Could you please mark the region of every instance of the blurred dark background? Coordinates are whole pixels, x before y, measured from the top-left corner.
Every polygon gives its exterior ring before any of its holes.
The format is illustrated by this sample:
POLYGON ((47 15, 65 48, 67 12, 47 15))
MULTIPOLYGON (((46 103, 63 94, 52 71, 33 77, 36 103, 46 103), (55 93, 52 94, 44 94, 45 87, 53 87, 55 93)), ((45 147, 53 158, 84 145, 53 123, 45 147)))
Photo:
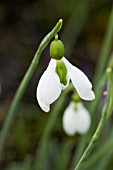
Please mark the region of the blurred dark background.
MULTIPOLYGON (((80 68, 87 74, 90 79, 92 79, 94 74, 95 68, 98 61, 99 56, 104 36, 107 28, 108 20, 112 5, 113 1, 111 0, 56 0, 18 1, 17 0, 7 1, 2 0, 0 3, 0 81, 1 85, 0 106, 0 126, 2 126, 4 120, 8 110, 9 105, 12 100, 17 88, 23 77, 37 49, 40 42, 43 38, 53 27, 60 18, 62 18, 64 22, 61 30, 59 33, 59 38, 64 42, 65 48, 65 55, 72 63, 80 68)), ((23 98, 21 102, 21 106, 16 120, 17 124, 14 123, 12 131, 13 131, 13 135, 9 138, 3 157, 1 164, 1 169, 6 166, 9 162, 16 161, 22 161, 27 154, 34 154, 36 148, 43 129, 45 123, 48 119, 48 115, 42 114, 40 118, 40 114, 42 112, 37 103, 35 95, 37 84, 41 75, 46 68, 50 59, 49 52, 49 46, 47 46, 42 55, 38 66, 36 71, 31 80, 27 88, 23 98), (22 121, 24 117, 25 121, 22 121)), ((63 131, 57 129, 56 132, 63 133, 63 131)))
MULTIPOLYGON (((51 0, 42 0, 33 2, 29 1, 24 1, 20 2, 11 0, 13 1, 5 3, 0 3, 0 81, 2 86, 1 101, 6 101, 10 100, 13 96, 21 80, 27 69, 40 42, 45 35, 51 30, 58 20, 58 19, 62 18, 64 21, 63 27, 59 34, 61 38, 65 45, 65 53, 66 57, 70 58, 72 63, 81 67, 87 71, 91 72, 92 75, 98 59, 101 46, 107 25, 112 2, 112 0, 104 0, 100 1, 94 0, 79 1, 75 0, 57 0, 59 1, 51 0), (70 42, 73 45, 70 47, 70 42), (71 35, 75 35, 74 37, 71 35), (71 50, 70 52, 69 46, 71 50)), ((27 102, 35 102, 34 94, 38 79, 41 74, 46 67, 50 58, 49 55, 49 46, 44 50, 40 63, 34 76, 33 77, 25 95, 27 95, 24 100, 27 102)))

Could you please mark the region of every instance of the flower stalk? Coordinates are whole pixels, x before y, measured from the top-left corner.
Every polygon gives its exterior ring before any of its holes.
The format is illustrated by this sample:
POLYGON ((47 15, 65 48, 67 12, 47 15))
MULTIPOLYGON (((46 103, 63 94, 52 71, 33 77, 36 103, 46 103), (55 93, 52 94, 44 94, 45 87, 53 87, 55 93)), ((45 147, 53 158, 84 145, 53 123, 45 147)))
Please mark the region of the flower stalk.
POLYGON ((2 128, 0 136, 0 157, 1 157, 5 143, 6 143, 8 134, 9 131, 12 123, 14 119, 17 109, 17 108, 22 97, 29 82, 33 74, 36 69, 41 55, 44 49, 55 35, 62 27, 63 20, 61 19, 60 19, 50 33, 47 34, 42 41, 39 46, 38 49, 35 54, 30 66, 29 67, 21 83, 20 84, 18 89, 13 100, 8 113, 5 121, 2 128))
POLYGON ((83 162, 84 161, 85 161, 91 152, 99 138, 104 126, 112 111, 113 107, 113 90, 112 86, 113 80, 112 69, 110 68, 107 69, 108 83, 108 93, 106 99, 106 103, 102 111, 102 113, 100 121, 98 126, 89 144, 83 154, 74 170, 78 170, 81 166, 83 162))

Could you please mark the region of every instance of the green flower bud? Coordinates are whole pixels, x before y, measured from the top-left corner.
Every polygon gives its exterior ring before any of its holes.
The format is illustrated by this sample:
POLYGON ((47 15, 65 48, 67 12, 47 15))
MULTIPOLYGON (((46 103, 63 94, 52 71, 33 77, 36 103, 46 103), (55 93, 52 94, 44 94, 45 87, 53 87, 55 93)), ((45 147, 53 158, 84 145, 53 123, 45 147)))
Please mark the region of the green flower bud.
POLYGON ((56 70, 56 72, 58 75, 61 83, 65 85, 67 84, 67 76, 66 78, 67 74, 67 70, 65 65, 63 61, 57 61, 56 70))
POLYGON ((64 55, 64 46, 62 42, 63 41, 58 40, 58 35, 56 35, 55 40, 52 41, 50 47, 50 54, 51 58, 58 60, 62 58, 64 55))

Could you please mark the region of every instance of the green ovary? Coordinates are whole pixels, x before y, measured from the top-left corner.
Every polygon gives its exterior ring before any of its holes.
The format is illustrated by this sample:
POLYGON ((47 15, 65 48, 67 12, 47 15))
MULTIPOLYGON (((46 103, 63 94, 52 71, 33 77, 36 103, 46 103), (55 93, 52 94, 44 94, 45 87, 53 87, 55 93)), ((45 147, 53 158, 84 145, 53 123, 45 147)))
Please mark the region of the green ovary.
POLYGON ((50 55, 52 59, 60 60, 64 55, 64 46, 62 42, 63 41, 58 40, 54 40, 51 42, 50 49, 50 55))

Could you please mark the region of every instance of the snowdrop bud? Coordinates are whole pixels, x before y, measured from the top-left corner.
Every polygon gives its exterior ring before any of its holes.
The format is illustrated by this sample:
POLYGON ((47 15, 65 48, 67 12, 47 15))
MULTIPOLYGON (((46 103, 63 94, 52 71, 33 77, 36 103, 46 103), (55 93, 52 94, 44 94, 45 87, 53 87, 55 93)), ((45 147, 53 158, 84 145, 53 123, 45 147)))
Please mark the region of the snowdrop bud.
POLYGON ((65 111, 63 117, 63 126, 64 130, 67 135, 72 136, 76 134, 74 133, 78 133, 77 132, 81 134, 82 134, 86 133, 89 129, 91 122, 90 116, 88 111, 81 102, 77 103, 73 102, 71 102, 68 107, 65 111), (77 106, 76 108, 75 110, 75 106, 77 106))
POLYGON ((67 70, 65 65, 63 61, 61 60, 59 61, 57 61, 56 70, 57 75, 58 74, 60 80, 60 84, 61 83, 65 85, 67 84, 67 70))
POLYGON ((57 60, 61 59, 64 55, 64 46, 62 42, 63 41, 58 40, 58 35, 56 35, 55 40, 52 41, 50 47, 50 55, 52 59, 56 59, 57 60))

